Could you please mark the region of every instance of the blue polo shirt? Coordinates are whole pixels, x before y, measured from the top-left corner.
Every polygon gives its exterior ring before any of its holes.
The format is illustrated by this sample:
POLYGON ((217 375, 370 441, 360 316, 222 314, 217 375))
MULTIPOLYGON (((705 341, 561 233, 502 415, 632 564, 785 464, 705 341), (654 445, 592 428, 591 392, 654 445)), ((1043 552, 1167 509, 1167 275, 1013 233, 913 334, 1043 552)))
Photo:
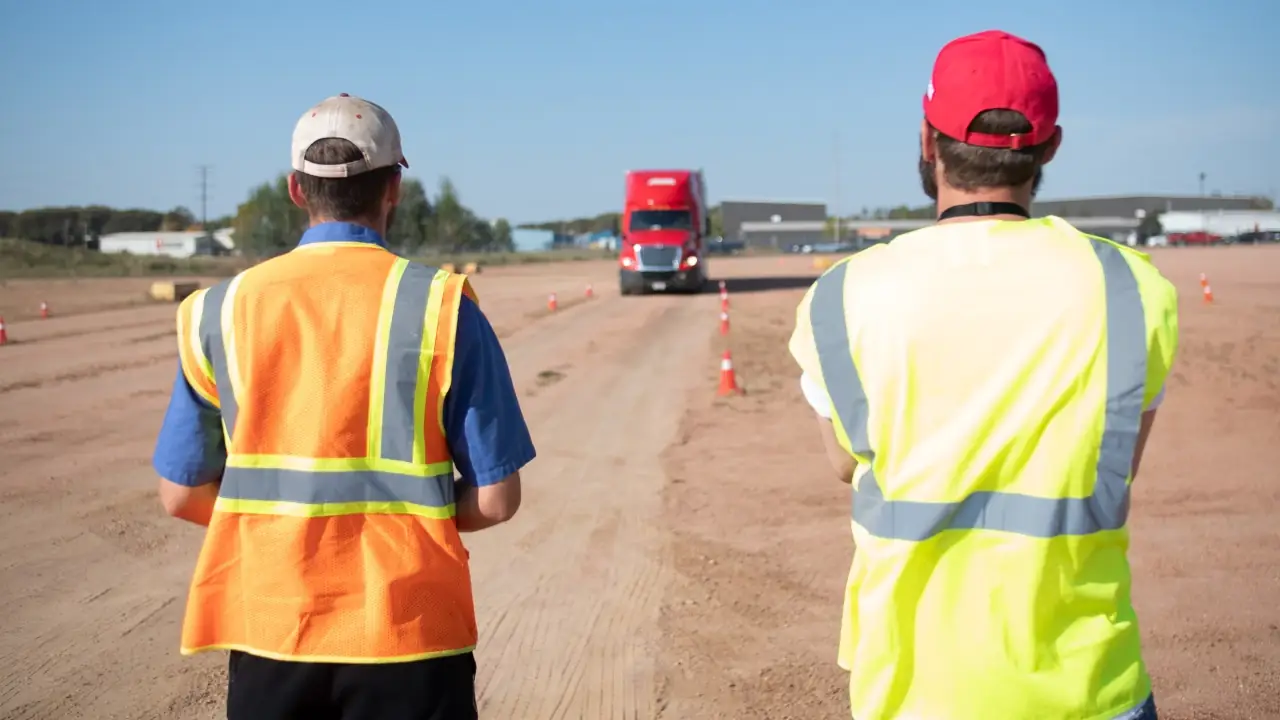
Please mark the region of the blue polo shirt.
MULTIPOLYGON (((490 485, 519 470, 533 459, 536 453, 518 401, 502 347, 485 315, 471 299, 463 296, 459 307, 452 381, 444 400, 444 427, 455 467, 463 482, 476 486, 490 485)), ((186 380, 180 365, 153 457, 153 467, 162 478, 186 486, 196 486, 219 480, 227 458, 219 411, 200 398, 186 380)), ((386 247, 380 235, 371 229, 350 223, 332 222, 314 226, 304 233, 299 245, 327 242, 366 242, 386 247)))

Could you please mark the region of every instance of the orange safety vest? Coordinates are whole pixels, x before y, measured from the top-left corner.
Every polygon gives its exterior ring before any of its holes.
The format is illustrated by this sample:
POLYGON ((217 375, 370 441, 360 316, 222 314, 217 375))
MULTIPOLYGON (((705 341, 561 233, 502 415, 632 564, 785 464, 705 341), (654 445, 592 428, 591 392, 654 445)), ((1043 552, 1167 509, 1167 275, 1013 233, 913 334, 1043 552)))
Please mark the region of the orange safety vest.
POLYGON ((469 652, 478 640, 467 554, 456 529, 453 466, 443 427, 443 402, 451 381, 458 307, 463 294, 476 299, 465 276, 414 264, 372 244, 326 242, 297 248, 183 300, 177 317, 182 372, 197 393, 220 410, 228 455, 216 505, 194 573, 182 631, 181 653, 229 649, 281 660, 354 663, 402 662, 469 652))

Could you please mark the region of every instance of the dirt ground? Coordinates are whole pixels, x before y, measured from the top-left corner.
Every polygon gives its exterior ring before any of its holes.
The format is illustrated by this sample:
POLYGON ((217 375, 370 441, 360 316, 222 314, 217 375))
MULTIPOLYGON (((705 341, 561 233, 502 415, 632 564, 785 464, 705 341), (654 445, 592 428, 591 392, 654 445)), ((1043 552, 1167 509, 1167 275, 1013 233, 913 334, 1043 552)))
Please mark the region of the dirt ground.
MULTIPOLYGON (((816 273, 807 257, 713 260, 713 275, 727 279, 732 296, 732 332, 718 336, 716 296, 619 298, 610 262, 488 269, 474 279, 482 304, 501 336, 540 457, 525 471, 525 505, 512 523, 469 537, 481 636, 478 652, 481 715, 487 718, 847 718, 846 679, 834 663, 842 590, 851 554, 847 487, 829 479, 812 417, 803 402, 785 346, 799 296, 816 273), (744 397, 716 398, 719 352, 730 346, 744 397), (560 310, 545 309, 553 291, 560 310)), ((171 307, 137 303, 149 280, 11 281, 0 286, 0 308, 13 342, 0 348, 0 604, 8 618, 0 642, 0 717, 16 720, 55 718, 220 718, 225 655, 178 656, 178 625, 201 530, 164 517, 155 499, 150 454, 176 369, 171 307), (55 317, 38 320, 39 301, 49 301, 55 317)), ((1163 718, 1280 718, 1280 536, 1274 519, 1280 488, 1280 248, 1160 251, 1155 260, 1182 291, 1183 349, 1136 489, 1132 517, 1135 597, 1163 718), (1210 275, 1217 302, 1200 304, 1198 273, 1210 275)))

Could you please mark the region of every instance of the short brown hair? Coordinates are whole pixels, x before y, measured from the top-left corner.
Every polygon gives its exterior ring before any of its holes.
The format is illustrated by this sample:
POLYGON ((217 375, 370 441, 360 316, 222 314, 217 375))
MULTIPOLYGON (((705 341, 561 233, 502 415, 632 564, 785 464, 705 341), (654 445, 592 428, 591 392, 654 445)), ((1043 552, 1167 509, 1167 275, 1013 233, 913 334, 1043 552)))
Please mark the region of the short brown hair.
MULTIPOLYGON (((311 214, 343 221, 372 218, 378 215, 380 204, 390 182, 399 172, 399 166, 391 166, 368 171, 351 177, 339 178, 321 178, 297 172, 298 183, 311 214)), ((348 140, 337 138, 320 139, 312 144, 305 153, 305 160, 320 164, 341 164, 361 159, 362 154, 356 146, 348 140)))
MULTIPOLYGON (((1000 188, 1021 186, 1035 179, 1053 139, 1039 145, 1016 150, 983 147, 964 143, 941 133, 931 126, 936 138, 938 158, 943 168, 946 184, 958 190, 970 192, 986 188, 1000 188)), ((967 129, 972 132, 1000 135, 1030 133, 1034 128, 1023 114, 1010 110, 988 110, 977 115, 967 129)))

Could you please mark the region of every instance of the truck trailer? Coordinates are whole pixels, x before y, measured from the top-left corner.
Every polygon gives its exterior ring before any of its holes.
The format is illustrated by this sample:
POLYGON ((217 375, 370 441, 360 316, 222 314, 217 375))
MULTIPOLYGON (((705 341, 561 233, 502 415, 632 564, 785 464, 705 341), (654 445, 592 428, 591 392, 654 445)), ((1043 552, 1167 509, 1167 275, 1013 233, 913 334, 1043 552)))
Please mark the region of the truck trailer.
POLYGON ((626 173, 619 254, 620 293, 626 295, 655 291, 674 290, 695 293, 700 292, 707 282, 706 256, 710 225, 706 201, 705 182, 701 170, 634 170, 626 173))

